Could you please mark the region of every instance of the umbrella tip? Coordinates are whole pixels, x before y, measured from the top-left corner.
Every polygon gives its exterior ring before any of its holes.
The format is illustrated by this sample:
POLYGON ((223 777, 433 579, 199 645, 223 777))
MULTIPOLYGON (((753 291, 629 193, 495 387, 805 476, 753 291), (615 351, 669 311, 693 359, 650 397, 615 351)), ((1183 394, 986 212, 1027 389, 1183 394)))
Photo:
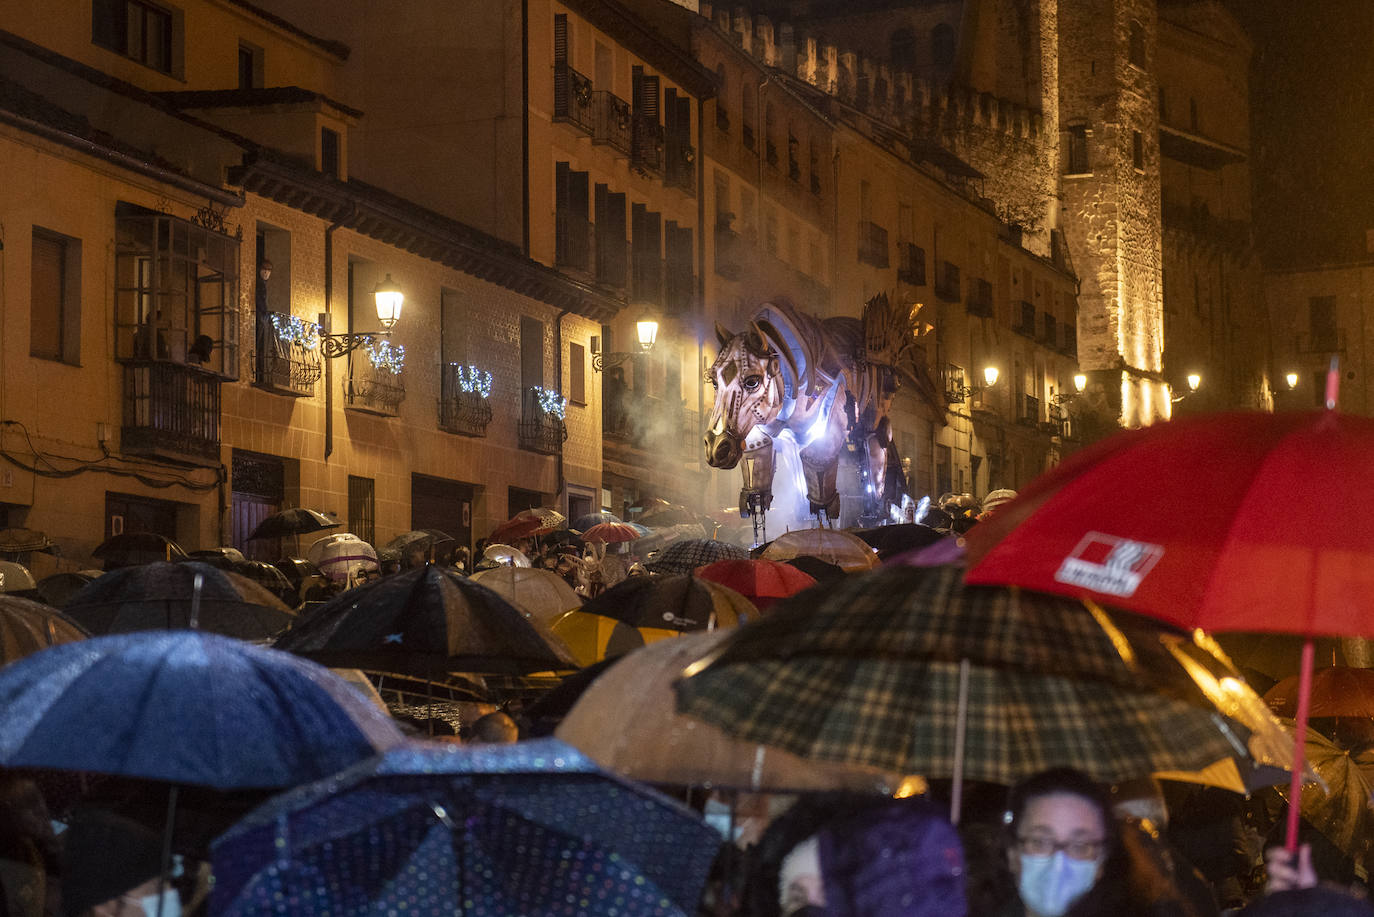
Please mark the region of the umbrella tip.
POLYGON ((1325 395, 1325 405, 1328 410, 1334 410, 1337 402, 1339 386, 1339 355, 1332 354, 1326 382, 1325 395))

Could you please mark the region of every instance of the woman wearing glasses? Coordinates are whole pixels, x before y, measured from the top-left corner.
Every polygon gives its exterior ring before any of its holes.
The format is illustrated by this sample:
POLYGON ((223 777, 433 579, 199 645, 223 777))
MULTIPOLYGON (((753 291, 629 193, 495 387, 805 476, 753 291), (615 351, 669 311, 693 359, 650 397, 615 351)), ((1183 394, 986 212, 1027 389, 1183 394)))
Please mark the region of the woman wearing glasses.
MULTIPOLYGON (((1004 917, 1124 917, 1131 915, 1181 915, 1197 913, 1161 871, 1144 868, 1138 856, 1133 867, 1107 788, 1077 770, 1058 767, 1029 777, 1011 789, 1004 817, 1004 849, 1014 888, 1014 897, 988 912, 1004 917)), ((1140 831, 1133 824, 1125 830, 1140 831)))

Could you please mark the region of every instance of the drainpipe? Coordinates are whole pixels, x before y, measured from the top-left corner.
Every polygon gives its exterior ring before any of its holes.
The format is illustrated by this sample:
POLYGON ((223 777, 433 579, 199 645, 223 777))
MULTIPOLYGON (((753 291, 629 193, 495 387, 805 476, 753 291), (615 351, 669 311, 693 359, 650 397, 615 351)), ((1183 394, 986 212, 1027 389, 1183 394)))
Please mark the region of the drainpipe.
MULTIPOLYGON (((353 219, 357 213, 356 201, 350 201, 348 212, 327 227, 324 236, 324 297, 326 314, 332 317, 333 265, 333 250, 332 239, 333 233, 345 223, 353 219)), ((325 406, 324 458, 328 461, 333 451, 333 407, 332 360, 322 356, 324 364, 325 406)))
POLYGON ((529 76, 529 47, 530 37, 528 0, 521 3, 521 26, 522 30, 521 53, 522 107, 522 212, 521 216, 522 238, 522 251, 527 258, 531 251, 530 235, 530 210, 531 206, 529 137, 530 133, 529 76))
POLYGON ((698 211, 697 270, 698 317, 696 323, 696 350, 693 356, 692 378, 697 392, 698 412, 698 426, 702 421, 704 413, 704 385, 701 367, 705 336, 704 318, 706 310, 705 293, 706 274, 705 235, 707 231, 704 183, 705 176, 704 123, 704 101, 698 97, 697 162, 697 207, 698 211))
MULTIPOLYGON (((566 315, 573 311, 571 308, 563 308, 555 319, 555 368, 556 390, 559 395, 563 396, 563 368, 562 321, 566 315)), ((555 498, 565 490, 565 465, 564 450, 561 445, 556 456, 556 489, 555 498)))

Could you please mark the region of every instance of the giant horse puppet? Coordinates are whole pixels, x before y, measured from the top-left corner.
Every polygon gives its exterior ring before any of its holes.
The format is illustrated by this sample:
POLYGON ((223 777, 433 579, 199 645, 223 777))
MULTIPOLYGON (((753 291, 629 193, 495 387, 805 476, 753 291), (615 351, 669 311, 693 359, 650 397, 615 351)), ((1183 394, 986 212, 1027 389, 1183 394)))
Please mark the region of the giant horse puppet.
POLYGON ((886 518, 888 505, 901 502, 901 475, 887 475, 888 461, 894 461, 888 411, 900 377, 923 388, 931 387, 917 355, 918 338, 930 329, 916 317, 920 306, 905 309, 892 304, 884 293, 867 302, 863 319, 848 317, 817 318, 780 299, 763 304, 754 314, 745 330, 735 334, 716 324, 721 349, 706 378, 715 388, 714 406, 704 438, 706 460, 711 467, 727 469, 740 465, 744 482, 740 497, 740 515, 761 516, 771 504, 776 440, 788 430, 797 443, 811 513, 834 522, 840 518, 840 496, 836 485, 840 453, 852 442, 858 457, 866 517, 886 518))

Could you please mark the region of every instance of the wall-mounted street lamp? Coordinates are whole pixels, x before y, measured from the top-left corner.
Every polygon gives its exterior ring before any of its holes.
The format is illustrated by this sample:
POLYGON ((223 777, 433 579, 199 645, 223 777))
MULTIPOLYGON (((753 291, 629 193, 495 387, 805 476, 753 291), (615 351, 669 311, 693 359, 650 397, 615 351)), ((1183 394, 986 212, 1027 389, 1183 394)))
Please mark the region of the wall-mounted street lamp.
POLYGON ((659 326, 658 321, 652 317, 652 314, 646 311, 636 323, 636 331, 639 351, 617 352, 605 352, 599 349, 599 343, 593 346, 592 367, 595 372, 603 372, 606 368, 618 366, 634 356, 650 353, 655 344, 659 326))
POLYGON ((1299 381, 1299 374, 1295 372, 1286 372, 1285 379, 1286 383, 1289 390, 1295 390, 1299 381))
POLYGON ((1083 373, 1078 373, 1073 376, 1073 385, 1075 390, 1072 394, 1061 393, 1053 395, 1049 398, 1052 405, 1059 406, 1073 399, 1085 391, 1087 382, 1087 376, 1083 373))
POLYGON ((983 370, 984 386, 977 386, 971 387, 964 385, 951 386, 948 391, 950 401, 961 402, 976 394, 994 386, 1000 374, 998 367, 989 364, 983 370))
POLYGON ((321 351, 326 358, 340 357, 377 338, 389 336, 393 327, 399 319, 404 301, 404 294, 388 273, 383 281, 376 285, 373 292, 378 319, 383 328, 380 332, 341 333, 337 334, 328 333, 330 326, 330 313, 319 313, 321 351))
POLYGON ((1197 392, 1200 386, 1201 378, 1200 374, 1195 372, 1187 374, 1186 379, 1188 391, 1180 395, 1172 396, 1172 403, 1178 403, 1197 392))

